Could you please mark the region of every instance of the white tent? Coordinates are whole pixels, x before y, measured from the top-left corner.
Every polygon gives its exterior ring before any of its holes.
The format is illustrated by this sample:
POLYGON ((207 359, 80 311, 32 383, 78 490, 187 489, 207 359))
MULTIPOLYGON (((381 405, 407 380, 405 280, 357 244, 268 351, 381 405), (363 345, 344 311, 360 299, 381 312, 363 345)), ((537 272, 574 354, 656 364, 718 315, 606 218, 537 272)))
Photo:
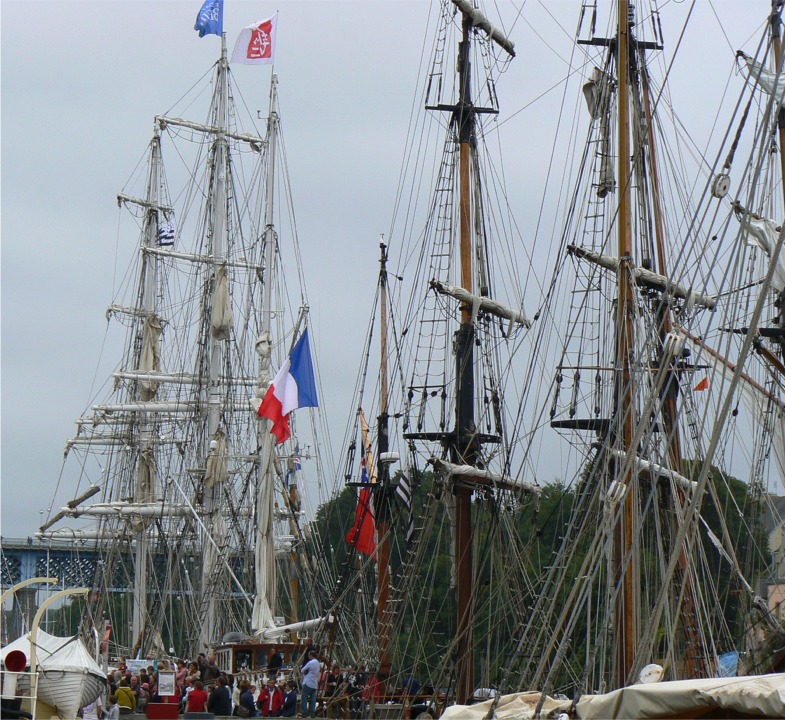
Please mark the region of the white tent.
MULTIPOLYGON (((37 696, 43 702, 54 707, 63 718, 75 718, 78 710, 96 699, 105 687, 106 679, 101 668, 91 655, 84 643, 77 637, 58 637, 39 630, 36 637, 36 659, 38 674, 38 687, 37 696)), ((28 634, 5 646, 0 651, 0 659, 4 664, 7 654, 14 650, 20 650, 26 655, 29 664, 31 653, 30 634, 28 634)))

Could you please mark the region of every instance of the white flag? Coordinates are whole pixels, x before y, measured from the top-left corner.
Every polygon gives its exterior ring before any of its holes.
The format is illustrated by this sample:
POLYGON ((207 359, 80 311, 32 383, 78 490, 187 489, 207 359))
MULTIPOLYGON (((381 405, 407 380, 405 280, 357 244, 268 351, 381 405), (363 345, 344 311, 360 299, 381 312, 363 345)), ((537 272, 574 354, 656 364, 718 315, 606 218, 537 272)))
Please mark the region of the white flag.
POLYGON ((273 64, 274 60, 277 13, 273 17, 248 26, 241 31, 235 44, 231 59, 232 63, 255 65, 260 64, 273 64))

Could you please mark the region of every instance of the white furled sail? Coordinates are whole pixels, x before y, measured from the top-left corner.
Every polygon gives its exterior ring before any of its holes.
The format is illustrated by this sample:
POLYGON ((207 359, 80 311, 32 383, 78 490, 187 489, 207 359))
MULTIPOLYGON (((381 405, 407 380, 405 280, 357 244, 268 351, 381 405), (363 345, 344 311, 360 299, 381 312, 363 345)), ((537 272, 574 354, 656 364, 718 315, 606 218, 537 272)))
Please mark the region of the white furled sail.
MULTIPOLYGON (((771 258, 782 228, 768 218, 754 216, 748 213, 741 218, 746 235, 746 243, 751 246, 755 246, 761 249, 767 258, 771 258)), ((772 277, 771 287, 781 293, 785 289, 785 254, 780 252, 772 277)))
POLYGON ((228 340, 232 327, 232 310, 228 284, 227 267, 221 266, 216 270, 215 279, 215 288, 213 294, 213 299, 211 319, 211 330, 213 337, 217 340, 228 340))
POLYGON ((757 61, 743 52, 739 52, 738 56, 742 58, 746 66, 748 77, 762 88, 770 95, 774 97, 775 101, 778 105, 782 105, 785 100, 785 77, 781 74, 777 74, 767 69, 757 61))

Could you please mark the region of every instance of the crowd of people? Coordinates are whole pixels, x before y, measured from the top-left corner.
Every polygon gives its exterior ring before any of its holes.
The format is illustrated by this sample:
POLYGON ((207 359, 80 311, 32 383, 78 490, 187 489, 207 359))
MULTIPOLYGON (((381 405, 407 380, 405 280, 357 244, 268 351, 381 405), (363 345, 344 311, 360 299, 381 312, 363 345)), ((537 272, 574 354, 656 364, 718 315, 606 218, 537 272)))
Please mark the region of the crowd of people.
POLYGON ((309 642, 303 658, 296 668, 284 668, 282 655, 271 647, 266 670, 266 682, 259 689, 247 678, 237 680, 219 669, 214 655, 201 653, 196 660, 189 663, 179 660, 174 664, 163 661, 132 669, 123 664, 107 676, 107 706, 99 699, 82 709, 83 720, 119 719, 123 715, 135 713, 144 714, 149 703, 178 703, 179 712, 209 712, 216 716, 257 717, 315 717, 318 705, 321 715, 342 720, 358 720, 364 716, 364 710, 378 688, 375 676, 368 674, 362 665, 356 665, 345 673, 337 664, 328 669, 313 644, 309 642), (174 687, 160 688, 159 680, 174 677, 174 687))

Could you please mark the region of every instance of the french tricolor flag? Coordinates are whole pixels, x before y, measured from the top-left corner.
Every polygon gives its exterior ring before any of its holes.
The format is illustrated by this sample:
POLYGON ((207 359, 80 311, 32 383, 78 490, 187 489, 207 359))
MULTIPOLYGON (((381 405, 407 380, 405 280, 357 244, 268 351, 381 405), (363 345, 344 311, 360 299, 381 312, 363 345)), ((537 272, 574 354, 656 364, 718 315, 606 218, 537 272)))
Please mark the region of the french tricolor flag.
POLYGON ((279 445, 290 437, 289 413, 299 407, 318 407, 315 377, 311 356, 307 327, 291 351, 289 356, 275 376, 258 410, 258 415, 272 420, 271 433, 275 436, 279 445))

